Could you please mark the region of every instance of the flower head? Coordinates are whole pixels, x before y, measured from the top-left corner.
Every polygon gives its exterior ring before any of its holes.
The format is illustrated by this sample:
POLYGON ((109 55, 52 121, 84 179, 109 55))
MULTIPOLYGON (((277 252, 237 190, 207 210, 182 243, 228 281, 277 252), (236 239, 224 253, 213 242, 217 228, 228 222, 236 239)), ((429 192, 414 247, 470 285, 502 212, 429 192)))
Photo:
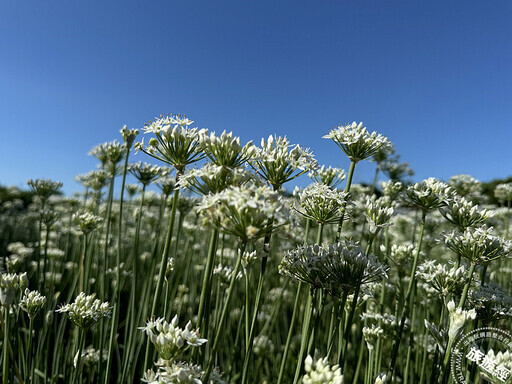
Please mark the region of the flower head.
POLYGON ((379 151, 385 151, 392 148, 390 141, 384 136, 375 132, 368 133, 362 122, 358 124, 354 121, 352 124, 340 125, 336 128, 332 130, 322 138, 332 139, 345 153, 351 161, 358 162, 374 155, 379 151))
POLYGON ((493 216, 493 212, 485 209, 479 210, 477 205, 475 205, 470 201, 463 197, 455 196, 447 201, 446 205, 439 208, 440 213, 444 216, 446 220, 456 226, 459 230, 464 231, 466 228, 480 224, 487 220, 488 218, 493 216))
POLYGON ((206 219, 209 222, 216 226, 222 231, 233 235, 245 242, 253 241, 265 237, 288 222, 288 214, 280 196, 265 186, 245 185, 240 187, 236 186, 231 186, 218 193, 204 196, 197 209, 206 219))
POLYGON ((324 165, 318 169, 314 170, 309 173, 309 177, 318 183, 323 184, 332 188, 336 187, 346 178, 346 174, 344 170, 339 168, 334 168, 330 166, 327 169, 324 165))
POLYGON ((93 214, 89 212, 78 212, 73 215, 73 220, 82 232, 83 234, 87 235, 95 229, 102 223, 103 219, 100 217, 93 214))
POLYGON ((365 215, 369 225, 370 234, 376 235, 380 229, 387 227, 391 225, 390 220, 394 212, 394 208, 384 205, 380 199, 379 200, 372 198, 366 198, 366 210, 365 215))
POLYGON ((20 290, 28 286, 28 278, 26 272, 21 274, 0 274, 0 304, 4 306, 9 306, 13 303, 16 291, 20 290))
POLYGON ((127 148, 131 148, 134 142, 136 137, 139 133, 139 129, 127 129, 127 125, 124 125, 120 132, 123 138, 125 144, 127 148))
POLYGON ((28 179, 27 183, 31 189, 41 200, 44 204, 52 195, 58 194, 63 185, 62 182, 58 182, 47 179, 28 179))
POLYGON ((457 335, 459 333, 460 329, 464 327, 468 320, 476 318, 476 312, 474 308, 468 311, 464 310, 461 308, 456 308, 453 300, 447 304, 447 308, 449 312, 449 326, 448 335, 450 339, 454 339, 457 335))
POLYGON ((156 179, 160 176, 165 174, 168 168, 167 169, 156 165, 152 165, 147 163, 138 162, 130 165, 129 168, 129 172, 136 177, 138 181, 142 184, 146 186, 156 179))
POLYGON ((225 131, 218 137, 214 132, 201 135, 199 139, 202 149, 211 162, 219 166, 235 167, 239 167, 255 156, 257 152, 256 148, 252 143, 252 141, 243 146, 241 146, 239 137, 233 137, 233 132, 227 133, 225 131))
POLYGON ((111 309, 108 302, 102 302, 98 299, 95 299, 95 294, 87 295, 82 292, 76 297, 75 302, 62 305, 56 312, 64 313, 74 324, 83 329, 90 327, 103 317, 110 317, 111 309))
POLYGON ((107 169, 110 173, 112 170, 115 172, 117 164, 124 158, 125 152, 125 147, 121 144, 115 140, 113 142, 109 142, 98 145, 91 150, 89 154, 97 158, 100 162, 103 168, 107 169))
POLYGON ((155 346, 161 358, 167 361, 174 361, 179 357, 191 346, 200 346, 208 341, 199 337, 198 331, 192 329, 192 323, 189 321, 183 329, 178 326, 178 318, 176 315, 169 324, 164 318, 159 318, 154 321, 148 321, 145 327, 139 328, 146 333, 150 340, 155 346))
POLYGON ((35 317, 35 316, 44 305, 46 302, 46 297, 42 295, 37 291, 31 291, 27 288, 24 293, 19 305, 21 309, 27 313, 31 319, 35 317))
POLYGON ((404 192, 404 201, 406 205, 418 208, 425 212, 428 212, 434 209, 441 207, 450 196, 451 198, 452 190, 446 184, 433 178, 430 178, 408 187, 404 192))
POLYGON ((475 229, 470 227, 465 230, 461 235, 454 232, 444 235, 444 242, 447 247, 470 262, 477 264, 483 264, 501 257, 509 256, 512 252, 512 241, 506 240, 500 237, 494 235, 492 226, 488 228, 484 226, 475 229))
POLYGON ((261 143, 261 147, 258 151, 253 162, 253 166, 261 177, 268 182, 277 190, 281 188, 283 184, 309 171, 313 170, 317 167, 317 163, 313 156, 312 152, 308 149, 303 148, 298 145, 292 146, 286 137, 276 137, 271 135, 267 140, 262 139, 261 143))
POLYGON ((317 245, 311 246, 299 246, 294 250, 286 252, 281 261, 279 268, 280 273, 294 278, 308 284, 315 289, 325 289, 332 297, 341 297, 344 292, 351 292, 358 286, 380 280, 386 274, 386 270, 373 255, 368 255, 355 243, 347 241, 331 245, 321 246, 317 245))
POLYGON ((330 366, 327 358, 321 359, 314 361, 312 357, 308 355, 305 360, 304 364, 305 370, 305 374, 302 379, 302 384, 343 384, 344 381, 341 373, 341 369, 338 365, 330 366))
POLYGON ((293 209, 303 216, 320 224, 333 223, 337 223, 345 211, 349 195, 345 192, 340 190, 334 189, 324 184, 314 183, 304 189, 297 192, 298 198, 298 202, 293 204, 293 209))
POLYGON ((202 154, 199 138, 206 131, 195 128, 187 128, 194 122, 180 115, 167 115, 148 123, 143 129, 146 134, 151 133, 157 136, 150 139, 148 146, 144 146, 144 141, 135 144, 136 150, 140 150, 156 159, 160 160, 175 167, 179 175, 183 173, 187 165, 202 159, 206 155, 202 154))

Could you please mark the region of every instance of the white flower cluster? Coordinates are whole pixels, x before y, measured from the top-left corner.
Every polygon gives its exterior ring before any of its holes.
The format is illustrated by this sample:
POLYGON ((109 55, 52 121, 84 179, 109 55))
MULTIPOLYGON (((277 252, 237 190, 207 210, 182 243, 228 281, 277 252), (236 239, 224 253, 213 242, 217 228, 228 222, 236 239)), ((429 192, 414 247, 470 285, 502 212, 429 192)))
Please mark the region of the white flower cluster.
POLYGON ((20 290, 28 286, 28 278, 26 273, 20 274, 0 274, 0 304, 4 306, 8 306, 12 304, 17 290, 20 290))
POLYGON ((387 227, 391 225, 390 220, 394 212, 394 208, 387 206, 383 203, 381 199, 377 199, 373 198, 366 198, 366 209, 365 216, 369 224, 369 230, 371 234, 375 234, 381 229, 387 227))
POLYGON ((194 122, 186 118, 179 115, 169 115, 155 120, 147 124, 143 129, 145 133, 153 133, 156 137, 151 138, 147 147, 144 146, 144 141, 135 144, 135 149, 140 150, 153 157, 175 167, 180 175, 187 165, 204 158, 199 141, 199 137, 205 133, 205 130, 199 130, 196 128, 187 128, 194 122))
MULTIPOLYGON (((84 365, 88 367, 90 367, 94 365, 99 362, 100 358, 100 352, 97 350, 92 346, 88 346, 88 347, 84 349, 81 356, 81 360, 84 365)), ((108 351, 104 350, 102 355, 102 359, 103 361, 107 360, 108 356, 108 351)))
POLYGON ((445 202, 452 194, 451 188, 446 184, 434 178, 430 178, 410 186, 405 190, 404 199, 405 204, 411 206, 418 208, 426 212, 436 209, 442 206, 445 202))
POLYGON ((178 326, 178 318, 176 314, 170 323, 161 318, 159 318, 154 321, 148 321, 145 327, 138 328, 144 331, 154 345, 162 359, 168 361, 173 361, 179 357, 191 346, 200 346, 208 341, 199 337, 198 331, 192 329, 192 323, 189 321, 183 329, 178 326))
POLYGON ((219 166, 236 167, 240 167, 247 161, 253 158, 257 153, 257 149, 252 143, 252 141, 248 142, 245 146, 241 146, 239 137, 233 137, 233 132, 227 133, 224 131, 219 137, 213 132, 209 134, 202 134, 199 139, 202 148, 206 155, 210 160, 210 161, 219 166))
POLYGON ((447 184, 459 195, 463 197, 471 197, 478 193, 480 189, 480 182, 473 177, 469 175, 460 174, 462 175, 457 175, 453 176, 448 180, 447 184))
POLYGON ((87 234, 93 231, 103 220, 101 217, 97 216, 90 212, 78 212, 73 215, 73 220, 83 234, 87 234))
POLYGON ((351 161, 357 162, 368 158, 374 155, 379 151, 390 151, 392 148, 391 142, 384 136, 375 132, 369 133, 361 121, 359 124, 353 122, 352 124, 340 125, 336 128, 332 130, 322 138, 332 139, 343 151, 351 161))
POLYGON ((510 183, 498 184, 494 191, 494 196, 495 194, 496 199, 502 203, 506 203, 512 201, 512 182, 510 183))
POLYGON ((465 230, 461 235, 454 232, 445 235, 444 242, 447 247, 462 257, 475 264, 483 264, 501 257, 509 256, 512 252, 512 241, 506 240, 500 237, 494 235, 492 226, 488 228, 484 226, 476 229, 470 227, 465 230))
POLYGON ((240 187, 236 186, 231 186, 218 193, 204 196, 197 209, 209 222, 220 228, 221 231, 234 235, 246 242, 255 240, 264 237, 272 232, 277 228, 287 223, 289 219, 289 213, 280 196, 265 186, 246 185, 240 187))
POLYGON ((115 140, 112 142, 108 142, 98 145, 92 149, 89 153, 89 155, 93 156, 99 160, 104 168, 112 168, 122 160, 124 156, 125 149, 124 145, 121 144, 115 140))
MULTIPOLYGON (((218 276, 222 284, 229 285, 230 282, 233 274, 233 268, 229 266, 220 264, 219 264, 213 269, 213 274, 218 276)), ((240 280, 243 276, 242 272, 238 272, 236 278, 238 280, 240 280)))
POLYGON ((132 146, 134 141, 136 137, 139 133, 139 129, 128 129, 126 125, 124 125, 120 132, 122 136, 126 146, 129 148, 132 146))
POLYGON ((363 327, 363 334, 368 350, 373 350, 375 345, 377 341, 382 335, 385 332, 382 328, 377 325, 372 324, 371 326, 367 326, 363 327))
POLYGON ((95 294, 87 295, 82 291, 76 298, 74 302, 62 305, 56 312, 64 313, 74 324, 83 329, 90 327, 103 317, 110 317, 111 309, 108 302, 101 302, 101 300, 95 298, 95 294))
POLYGON ((330 166, 327 169, 324 165, 321 167, 311 172, 307 175, 316 182, 326 185, 332 188, 336 187, 346 178, 346 174, 344 170, 339 168, 334 168, 330 166))
POLYGON ((357 286, 381 280, 386 274, 386 270, 373 255, 368 255, 355 243, 347 241, 331 245, 321 246, 317 245, 311 246, 299 246, 294 250, 286 252, 281 261, 279 268, 280 273, 294 278, 307 284, 316 289, 325 289, 327 293, 334 297, 340 297, 345 292, 352 292, 357 286))
POLYGON ((33 192, 34 191, 39 198, 40 198, 43 203, 48 200, 50 196, 56 194, 63 186, 62 182, 56 182, 49 179, 28 179, 27 183, 33 192))
POLYGON ((316 360, 318 361, 313 361, 312 357, 308 355, 305 360, 304 364, 305 368, 305 374, 302 379, 302 384, 344 384, 343 376, 341 373, 341 369, 338 365, 330 366, 327 358, 316 360))
POLYGON ((128 167, 130 173, 135 176, 140 183, 147 186, 148 185, 157 178, 162 175, 164 175, 169 168, 162 167, 141 162, 130 164, 129 169, 128 167))
POLYGON ((440 264, 433 260, 429 260, 419 265, 416 272, 416 276, 420 279, 424 281, 425 285, 424 287, 428 292, 432 291, 438 293, 441 297, 445 297, 450 294, 455 294, 460 292, 466 280, 465 275, 465 267, 463 266, 458 267, 454 266, 450 268, 444 264, 440 264))
POLYGON ((448 200, 446 206, 440 207, 439 210, 443 217, 462 231, 471 226, 483 223, 484 221, 493 216, 493 212, 485 209, 481 210, 478 209, 478 205, 475 205, 470 201, 463 197, 455 196, 453 198, 448 200))
POLYGON ((497 284, 489 283, 485 285, 480 285, 472 290, 469 299, 470 305, 476 309, 479 318, 485 319, 487 321, 493 321, 512 316, 512 298, 506 290, 497 284))
POLYGON ((229 186, 240 186, 250 181, 259 182, 254 174, 243 168, 235 168, 217 165, 213 163, 207 163, 200 168, 195 168, 188 171, 180 178, 177 187, 181 189, 187 188, 200 195, 204 195, 221 192, 229 186))
POLYGON ((34 317, 44 305, 46 302, 46 297, 42 295, 37 291, 31 291, 27 288, 24 292, 24 294, 19 304, 20 308, 28 314, 31 319, 35 318, 34 317))
POLYGON ((286 137, 275 137, 271 135, 267 140, 261 139, 261 147, 255 157, 254 166, 258 173, 276 189, 280 189, 283 184, 307 172, 317 168, 317 163, 313 156, 312 152, 308 149, 303 148, 298 145, 292 146, 286 137))
MULTIPOLYGON (((150 384, 203 384, 202 377, 204 372, 200 366, 191 363, 183 362, 176 362, 166 363, 160 362, 156 372, 152 370, 148 370, 144 375, 142 382, 150 384)), ((208 384, 225 384, 217 370, 215 368, 210 375, 208 382, 208 384)))
POLYGON ((464 310, 461 308, 456 308, 455 304, 453 300, 452 300, 447 304, 447 308, 449 312, 449 324, 448 337, 453 340, 457 335, 460 329, 464 327, 468 320, 475 319, 477 314, 474 308, 468 311, 464 310))
POLYGON ((400 182, 399 181, 395 182, 390 180, 390 181, 381 183, 381 187, 383 195, 383 198, 388 202, 388 206, 395 202, 400 194, 403 190, 404 189, 404 185, 400 182))
POLYGON ((294 202, 292 208, 301 215, 320 224, 337 223, 344 212, 349 197, 348 193, 337 189, 333 189, 325 184, 314 183, 302 190, 295 190, 294 194, 298 195, 298 204, 294 202))

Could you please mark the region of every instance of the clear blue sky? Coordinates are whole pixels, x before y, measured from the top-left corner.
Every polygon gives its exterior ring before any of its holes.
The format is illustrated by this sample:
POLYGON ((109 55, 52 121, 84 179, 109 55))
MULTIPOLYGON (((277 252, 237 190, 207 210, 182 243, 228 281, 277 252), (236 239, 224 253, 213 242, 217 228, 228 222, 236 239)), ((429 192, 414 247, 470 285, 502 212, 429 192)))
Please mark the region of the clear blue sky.
MULTIPOLYGON (((3 146, 0 152, 0 184, 25 187, 27 178, 50 178, 63 181, 67 193, 81 189, 72 178, 95 167, 95 160, 86 154, 95 144, 120 138, 119 129, 125 124, 132 129, 162 113, 186 113, 198 126, 220 132, 225 129, 256 143, 270 134, 287 135, 292 142, 311 147, 320 163, 348 168, 348 161, 332 142, 321 138, 331 127, 356 120, 389 137, 402 157, 416 172, 414 181, 432 176, 444 179, 464 172, 484 181, 512 175, 512 4, 511 0, 419 1, 345 0, 233 1, 44 1, 0 1, 0 129, 3 146)), ((361 164, 356 181, 371 181, 374 164, 361 164)), ((142 153, 132 160, 148 160, 142 153)))

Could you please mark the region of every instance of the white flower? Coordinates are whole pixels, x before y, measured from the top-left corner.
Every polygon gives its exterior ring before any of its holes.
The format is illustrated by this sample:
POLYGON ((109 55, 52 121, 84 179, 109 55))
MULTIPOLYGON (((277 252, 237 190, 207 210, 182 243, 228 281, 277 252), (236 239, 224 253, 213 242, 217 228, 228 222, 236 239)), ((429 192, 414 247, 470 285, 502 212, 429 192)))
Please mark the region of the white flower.
POLYGON ((253 241, 268 235, 280 227, 288 223, 289 217, 289 213, 280 196, 265 186, 245 185, 240 187, 234 186, 229 187, 218 193, 204 196, 197 209, 210 223, 220 228, 221 231, 234 235, 246 242, 253 241))
POLYGON ((345 153, 351 161, 357 162, 368 158, 380 151, 384 151, 391 150, 392 147, 390 141, 384 136, 375 132, 368 133, 362 122, 358 123, 354 122, 352 124, 340 125, 336 128, 332 130, 322 138, 332 139, 345 153))
POLYGON ((37 313, 44 305, 46 302, 46 298, 37 291, 31 291, 27 288, 24 293, 19 305, 22 310, 26 312, 32 319, 37 313))
POLYGON ((324 184, 332 188, 336 187, 346 178, 346 174, 344 170, 339 168, 334 168, 330 166, 327 169, 324 165, 318 169, 314 170, 308 174, 311 179, 318 183, 324 184))
POLYGON ((341 369, 338 365, 330 366, 327 358, 317 360, 317 362, 313 361, 312 357, 308 355, 306 358, 304 363, 305 367, 305 374, 302 379, 302 384, 344 384, 343 376, 341 373, 341 369))
POLYGON ((220 136, 216 136, 214 132, 207 134, 202 134, 199 139, 201 145, 204 152, 211 162, 219 166, 235 167, 239 167, 256 155, 257 150, 251 141, 244 146, 241 146, 239 137, 233 137, 233 132, 227 133, 224 131, 220 136))
POLYGON ((207 342, 207 340, 200 338, 197 330, 193 330, 190 320, 183 329, 178 326, 178 317, 176 315, 169 324, 164 318, 159 318, 154 321, 148 321, 145 327, 138 328, 143 331, 144 331, 157 350, 161 358, 167 361, 172 361, 179 357, 191 346, 198 346, 207 342))
POLYGON ((21 274, 0 274, 0 304, 5 306, 9 306, 13 303, 15 296, 17 290, 20 290, 28 286, 28 278, 26 272, 21 274))
POLYGON ((111 309, 108 302, 102 302, 98 299, 95 299, 95 294, 87 295, 85 293, 81 292, 76 298, 73 303, 63 305, 55 312, 65 313, 68 318, 76 325, 81 328, 87 328, 93 325, 100 319, 104 317, 110 317, 111 309))
POLYGON ((476 318, 476 312, 474 308, 468 311, 464 310, 461 308, 455 308, 455 304, 453 300, 452 300, 447 304, 447 308, 449 312, 449 328, 448 335, 450 339, 455 339, 460 329, 464 327, 468 320, 476 318))
POLYGON ((348 193, 340 190, 334 189, 324 184, 314 183, 304 189, 297 192, 299 200, 298 204, 294 203, 292 207, 301 215, 318 223, 324 224, 329 223, 337 223, 342 215, 344 214, 348 199, 348 193))
POLYGON ((292 146, 286 137, 275 137, 271 135, 268 140, 262 139, 261 143, 261 147, 258 151, 252 165, 261 177, 269 182, 276 190, 280 189, 283 184, 309 171, 316 169, 317 163, 309 149, 303 148, 298 145, 292 146))

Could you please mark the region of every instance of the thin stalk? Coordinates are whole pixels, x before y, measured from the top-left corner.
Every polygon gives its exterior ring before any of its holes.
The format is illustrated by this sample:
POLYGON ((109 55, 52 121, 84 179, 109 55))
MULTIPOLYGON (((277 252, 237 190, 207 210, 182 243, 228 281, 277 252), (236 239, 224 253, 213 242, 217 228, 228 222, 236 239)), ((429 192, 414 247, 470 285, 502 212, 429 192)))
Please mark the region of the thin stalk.
POLYGON ((422 244, 427 212, 423 211, 422 215, 418 245, 415 253, 413 265, 411 272, 408 286, 401 315, 401 319, 396 339, 393 347, 391 363, 388 372, 388 377, 391 381, 393 378, 393 374, 396 362, 398 356, 398 352, 405 324, 405 320, 408 315, 410 303, 410 297, 412 293, 415 280, 415 276, 422 244))
POLYGON ((313 306, 313 300, 314 292, 310 291, 308 296, 304 313, 304 317, 302 326, 302 330, 301 345, 296 367, 294 379, 292 384, 297 384, 300 376, 301 371, 304 358, 304 354, 306 350, 308 344, 308 340, 310 325, 311 317, 313 306))
MULTIPOLYGON (((279 371, 277 384, 281 384, 283 379, 284 372, 292 338, 296 322, 298 316, 299 304, 301 294, 302 282, 299 282, 297 288, 291 320, 287 336, 286 342, 280 367, 279 371)), ((311 220, 307 218, 304 239, 304 244, 307 244, 310 229, 311 225, 311 220)))
POLYGON ((246 243, 242 243, 240 247, 240 252, 234 269, 232 275, 226 299, 223 307, 221 316, 219 321, 217 330, 215 336, 213 346, 211 350, 208 362, 205 373, 203 379, 203 383, 206 384, 209 382, 209 378, 212 371, 216 353, 220 345, 220 341, 224 330, 224 323, 227 316, 228 310, 235 284, 237 275, 239 271, 241 264, 242 256, 245 250, 246 243))
POLYGON ((31 315, 29 318, 29 336, 27 348, 26 353, 26 362, 24 378, 24 382, 27 383, 29 382, 29 377, 31 370, 32 351, 33 329, 33 325, 34 321, 31 315))
MULTIPOLYGON (((217 227, 211 231, 208 253, 203 280, 199 307, 197 319, 196 324, 196 328, 200 328, 203 324, 203 319, 205 316, 209 316, 209 312, 205 313, 206 302, 207 300, 207 296, 211 295, 211 282, 214 265, 214 261, 217 249, 217 245, 219 236, 219 231, 217 227)), ((206 329, 202 329, 203 334, 206 334, 208 330, 206 329)))
MULTIPOLYGON (((158 304, 159 304, 161 293, 163 287, 163 283, 168 255, 170 248, 177 208, 179 196, 179 191, 177 188, 174 193, 174 194, 171 212, 171 216, 161 261, 159 274, 157 284, 155 290, 154 298, 151 313, 151 318, 154 318, 158 304)), ((144 365, 144 371, 146 371, 149 363, 150 357, 150 341, 148 337, 146 344, 146 349, 144 365)), ((178 182, 179 173, 176 177, 176 182, 178 182)))
MULTIPOLYGON (((351 160, 350 166, 345 189, 345 192, 349 192, 351 187, 353 176, 356 166, 357 162, 351 160)), ((345 214, 342 214, 339 221, 338 226, 335 242, 336 243, 339 241, 343 224, 345 214)), ((343 211, 344 211, 346 207, 346 202, 343 207, 343 211)))
MULTIPOLYGON (((119 210, 118 235, 117 241, 116 264, 116 281, 113 294, 112 301, 114 303, 113 314, 110 330, 109 344, 107 362, 104 380, 104 384, 109 384, 111 368, 113 356, 114 343, 114 339, 117 332, 118 326, 120 307, 120 297, 119 293, 120 287, 120 272, 121 254, 122 234, 123 212, 123 201, 128 163, 128 159, 130 152, 129 146, 126 146, 126 150, 124 158, 123 172, 120 195, 119 210)), ((100 364, 99 378, 102 379, 102 364, 100 364)))
POLYGON ((9 306, 4 306, 4 329, 3 352, 3 384, 8 384, 9 380, 9 356, 8 352, 9 340, 9 306))
POLYGON ((85 341, 85 330, 81 328, 79 330, 79 340, 77 356, 77 361, 74 373, 73 374, 73 378, 72 383, 77 383, 77 379, 79 374, 80 374, 81 368, 81 360, 82 352, 85 341))
MULTIPOLYGON (((359 283, 355 290, 353 298, 351 305, 351 309, 345 325, 345 329, 343 337, 343 348, 342 352, 339 356, 339 365, 343 372, 344 369, 344 364, 346 361, 346 355, 348 348, 348 338, 349 338, 353 320, 358 298, 361 285, 359 283)), ((341 332, 341 326, 340 328, 340 334, 341 332)))

